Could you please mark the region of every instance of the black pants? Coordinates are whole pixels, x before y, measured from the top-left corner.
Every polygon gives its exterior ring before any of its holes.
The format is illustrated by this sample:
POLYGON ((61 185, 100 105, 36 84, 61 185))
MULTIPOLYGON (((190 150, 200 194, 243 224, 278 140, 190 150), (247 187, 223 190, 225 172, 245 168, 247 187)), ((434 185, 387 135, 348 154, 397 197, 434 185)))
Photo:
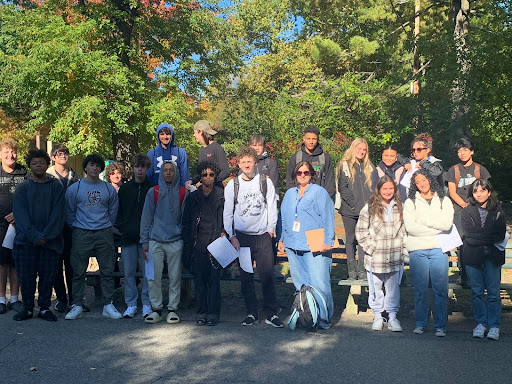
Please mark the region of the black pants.
MULTIPOLYGON (((261 235, 249 235, 238 232, 236 234, 241 247, 250 247, 252 260, 256 262, 257 271, 261 281, 263 297, 263 308, 265 315, 268 319, 277 314, 278 310, 275 287, 275 283, 273 267, 273 261, 272 238, 267 232, 261 235)), ((241 292, 244 298, 248 315, 251 314, 258 320, 258 303, 255 291, 254 280, 254 274, 246 272, 239 266, 241 282, 241 292)))
POLYGON ((361 263, 364 263, 364 255, 365 253, 363 249, 357 242, 355 235, 355 228, 359 217, 351 217, 342 215, 342 219, 344 226, 346 235, 346 239, 345 243, 347 259, 349 261, 355 260, 355 249, 357 244, 358 252, 358 256, 361 263))
POLYGON ((63 251, 58 260, 55 278, 53 285, 57 298, 60 301, 66 302, 71 304, 73 302, 72 297, 72 288, 73 270, 71 266, 70 258, 72 243, 72 230, 66 225, 63 231, 64 245, 63 251), (66 285, 67 289, 68 294, 66 294, 66 285))
MULTIPOLYGON (((464 264, 463 263, 462 256, 463 248, 461 245, 457 250, 458 262, 460 275, 461 277, 461 281, 467 281, 468 279, 464 264)), ((458 214, 454 214, 454 224, 461 238, 463 238, 464 234, 464 233, 461 220, 461 213, 456 213, 458 214)))
POLYGON ((43 247, 38 247, 26 245, 16 245, 13 250, 17 273, 20 284, 24 307, 29 311, 33 310, 35 303, 34 297, 36 289, 36 279, 39 275, 38 290, 39 295, 38 302, 40 310, 48 310, 51 305, 51 301, 52 285, 55 278, 56 268, 56 264, 59 257, 56 251, 43 247))
POLYGON ((202 252, 195 249, 192 259, 192 271, 194 275, 194 283, 195 295, 198 306, 196 317, 198 319, 211 319, 218 320, 220 312, 221 304, 220 277, 220 271, 222 267, 212 258, 208 252, 202 252))

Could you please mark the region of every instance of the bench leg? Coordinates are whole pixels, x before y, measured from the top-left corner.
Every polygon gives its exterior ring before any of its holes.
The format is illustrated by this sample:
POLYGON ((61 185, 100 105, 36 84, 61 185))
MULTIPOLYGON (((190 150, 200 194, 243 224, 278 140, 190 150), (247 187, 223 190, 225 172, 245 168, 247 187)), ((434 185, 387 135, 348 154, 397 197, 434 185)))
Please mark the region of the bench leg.
POLYGON ((362 292, 362 287, 359 285, 352 285, 350 288, 349 294, 348 296, 345 310, 347 314, 352 315, 358 315, 359 311, 359 307, 357 303, 357 300, 359 296, 362 292))

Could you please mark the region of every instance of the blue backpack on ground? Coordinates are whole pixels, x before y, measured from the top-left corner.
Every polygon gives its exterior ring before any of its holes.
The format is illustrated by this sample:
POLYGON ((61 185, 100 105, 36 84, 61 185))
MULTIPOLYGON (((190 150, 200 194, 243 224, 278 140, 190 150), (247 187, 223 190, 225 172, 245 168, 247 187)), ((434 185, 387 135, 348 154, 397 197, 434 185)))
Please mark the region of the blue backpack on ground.
POLYGON ((320 313, 318 303, 315 297, 315 293, 319 297, 321 302, 320 304, 326 313, 328 312, 326 303, 321 293, 312 286, 302 285, 301 289, 295 293, 294 301, 291 309, 292 311, 290 318, 288 322, 288 327, 293 330, 296 328, 302 328, 308 331, 316 331, 320 322, 320 313))

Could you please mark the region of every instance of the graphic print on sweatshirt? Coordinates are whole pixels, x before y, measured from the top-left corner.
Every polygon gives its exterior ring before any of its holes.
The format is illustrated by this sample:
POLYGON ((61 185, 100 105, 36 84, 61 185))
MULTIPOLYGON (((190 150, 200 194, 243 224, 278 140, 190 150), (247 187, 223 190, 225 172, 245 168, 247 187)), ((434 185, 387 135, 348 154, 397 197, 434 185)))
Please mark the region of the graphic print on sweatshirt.
POLYGON ((258 189, 257 191, 247 191, 239 201, 239 208, 238 212, 241 220, 245 222, 253 221, 255 217, 258 217, 264 213, 265 206, 263 197, 258 189))
POLYGON ((92 190, 87 192, 88 198, 88 203, 84 204, 85 207, 89 207, 100 206, 101 204, 101 192, 96 190, 92 190))
POLYGON ((475 175, 468 173, 467 174, 464 178, 461 174, 461 176, 459 180, 458 186, 456 187, 461 188, 462 188, 466 186, 471 185, 476 179, 475 175))
MULTIPOLYGON (((157 159, 157 163, 155 173, 160 173, 160 171, 164 161, 163 158, 163 156, 159 156, 155 159, 157 159)), ((177 165, 177 156, 171 154, 171 159, 169 159, 177 165)))

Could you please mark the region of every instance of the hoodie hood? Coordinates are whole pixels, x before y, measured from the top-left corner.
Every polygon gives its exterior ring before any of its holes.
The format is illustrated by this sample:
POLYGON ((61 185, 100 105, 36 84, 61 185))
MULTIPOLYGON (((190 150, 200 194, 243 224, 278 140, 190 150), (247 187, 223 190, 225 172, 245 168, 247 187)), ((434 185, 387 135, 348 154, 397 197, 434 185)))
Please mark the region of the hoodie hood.
POLYGON ((321 144, 317 143, 317 146, 316 146, 311 154, 307 152, 304 141, 301 145, 301 151, 305 153, 309 156, 318 156, 322 153, 324 152, 322 147, 321 144))
POLYGON ((175 135, 172 126, 166 123, 163 123, 159 125, 156 130, 156 138, 159 145, 161 144, 159 137, 159 135, 160 131, 164 128, 169 128, 171 132, 171 139, 169 144, 169 148, 170 147, 174 146, 174 141, 175 135))
POLYGON ((165 191, 170 190, 177 190, 180 182, 180 175, 179 171, 175 162, 171 160, 165 160, 162 165, 161 170, 159 174, 159 178, 158 182, 160 190, 160 194, 165 191), (168 186, 164 178, 163 169, 165 164, 166 164, 168 163, 172 164, 172 165, 174 169, 174 176, 173 181, 172 181, 170 186, 168 186))
POLYGON ((268 157, 270 156, 268 154, 265 150, 262 154, 258 155, 258 160, 263 160, 267 158, 268 157))

